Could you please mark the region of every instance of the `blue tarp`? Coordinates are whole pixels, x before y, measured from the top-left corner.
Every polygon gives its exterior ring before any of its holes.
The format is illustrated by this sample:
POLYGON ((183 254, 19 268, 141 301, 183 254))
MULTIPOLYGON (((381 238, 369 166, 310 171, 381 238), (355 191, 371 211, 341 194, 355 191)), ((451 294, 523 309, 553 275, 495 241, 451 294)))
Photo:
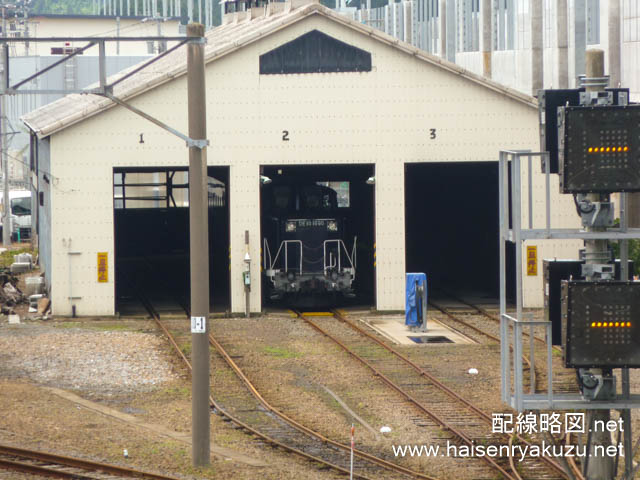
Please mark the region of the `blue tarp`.
POLYGON ((420 318, 426 318, 426 310, 422 316, 422 303, 416 301, 416 284, 420 286, 424 286, 425 303, 426 303, 427 289, 427 278, 425 273, 406 273, 406 294, 405 309, 406 313, 405 322, 406 326, 418 326, 422 324, 420 318))

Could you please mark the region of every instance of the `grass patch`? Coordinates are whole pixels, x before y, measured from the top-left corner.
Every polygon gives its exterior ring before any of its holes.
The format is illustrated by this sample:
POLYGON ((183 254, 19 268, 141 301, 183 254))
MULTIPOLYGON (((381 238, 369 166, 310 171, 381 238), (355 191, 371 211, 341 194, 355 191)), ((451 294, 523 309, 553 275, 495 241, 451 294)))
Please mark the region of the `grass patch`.
POLYGON ((191 393, 190 388, 186 387, 171 387, 171 388, 164 389, 162 393, 164 394, 173 395, 186 398, 190 397, 191 393))
POLYGON ((300 353, 291 351, 281 347, 264 347, 263 352, 269 355, 280 358, 297 358, 303 355, 300 353))
POLYGON ((68 329, 73 328, 80 328, 92 330, 105 331, 128 331, 132 330, 130 327, 122 324, 114 323, 105 323, 89 324, 81 322, 76 322, 68 321, 66 322, 57 322, 52 325, 58 328, 64 328, 68 329))
POLYGON ((191 354, 192 349, 191 344, 187 344, 181 347, 181 349, 182 353, 188 358, 191 354))
POLYGON ((58 328, 79 328, 83 325, 79 322, 56 322, 52 325, 58 328))
POLYGON ((30 247, 25 247, 12 250, 8 250, 0 254, 0 267, 5 268, 9 268, 13 262, 15 254, 16 255, 24 253, 28 253, 32 254, 34 261, 37 254, 37 249, 33 249, 29 246, 30 247))

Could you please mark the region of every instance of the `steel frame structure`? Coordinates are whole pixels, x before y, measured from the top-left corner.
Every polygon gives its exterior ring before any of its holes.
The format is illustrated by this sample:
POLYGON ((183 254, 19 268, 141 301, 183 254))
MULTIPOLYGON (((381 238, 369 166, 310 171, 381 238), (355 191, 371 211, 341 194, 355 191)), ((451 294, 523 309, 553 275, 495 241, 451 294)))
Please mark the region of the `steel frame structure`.
MULTIPOLYGON (((579 229, 559 229, 551 227, 550 165, 548 152, 511 151, 500 151, 499 156, 499 206, 500 244, 500 309, 502 401, 518 411, 528 410, 575 409, 595 410, 600 409, 620 409, 640 408, 640 394, 630 394, 628 369, 622 369, 622 394, 609 401, 587 401, 577 394, 562 394, 553 392, 552 343, 552 332, 551 321, 530 321, 523 314, 522 257, 524 240, 562 239, 610 239, 617 240, 640 239, 640 228, 628 228, 626 218, 626 195, 621 192, 621 228, 611 228, 604 232, 589 232, 579 229), (547 392, 535 393, 535 372, 531 376, 530 392, 525 394, 523 358, 524 351, 523 334, 529 331, 530 335, 529 347, 532 373, 535 366, 533 347, 533 329, 540 326, 545 327, 547 392), (533 184, 532 163, 534 158, 541 158, 545 177, 545 198, 546 222, 544 228, 533 228, 533 184), (506 268, 506 242, 513 242, 515 247, 516 297, 515 315, 507 313, 506 292, 507 273, 506 268), (522 198, 522 160, 528 161, 527 198, 522 198), (523 207, 528 210, 528 225, 522 226, 523 207), (512 175, 509 183, 509 169, 512 175), (513 386, 510 380, 513 374, 513 386)), ((625 265, 628 258, 621 258, 625 265)), ((622 248, 622 257, 627 257, 622 248)))
POLYGON ((26 38, 0 37, 0 46, 2 58, 2 63, 5 67, 0 78, 0 95, 43 94, 95 94, 105 97, 162 128, 185 141, 187 146, 202 149, 209 145, 209 140, 193 139, 168 125, 138 109, 113 95, 113 87, 186 44, 191 43, 206 43, 206 38, 152 36, 143 37, 32 37, 26 38), (94 45, 98 45, 99 53, 98 59, 99 77, 99 84, 96 88, 60 90, 34 89, 19 89, 26 84, 48 71, 64 63, 79 54, 83 53, 94 45), (84 47, 78 48, 66 54, 60 60, 10 86, 9 76, 10 68, 8 43, 25 42, 68 42, 70 41, 87 43, 84 47), (110 83, 107 82, 106 61, 106 42, 138 42, 140 41, 177 41, 176 45, 157 55, 125 74, 110 83))

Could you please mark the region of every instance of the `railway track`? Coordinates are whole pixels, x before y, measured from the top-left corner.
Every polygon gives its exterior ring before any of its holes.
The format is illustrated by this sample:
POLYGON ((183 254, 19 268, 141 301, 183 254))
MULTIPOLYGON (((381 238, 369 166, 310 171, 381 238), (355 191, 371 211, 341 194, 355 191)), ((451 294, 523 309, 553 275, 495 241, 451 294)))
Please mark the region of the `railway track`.
POLYGON ((93 480, 111 480, 136 478, 154 480, 177 480, 176 478, 132 469, 65 456, 18 448, 0 444, 0 469, 9 470, 29 475, 36 475, 41 477, 82 480, 88 479, 93 480))
MULTIPOLYGON (((458 329, 449 324, 447 326, 456 330, 468 337, 478 335, 500 345, 500 321, 496 316, 479 306, 472 304, 452 295, 447 294, 452 298, 469 307, 472 310, 454 311, 432 301, 428 303, 437 310, 449 320, 458 325, 458 329)), ((559 371, 556 367, 556 375, 554 375, 554 391, 564 393, 578 393, 579 389, 575 379, 575 373, 571 371, 559 371)), ((536 392, 545 392, 547 383, 546 369, 542 372, 538 367, 539 363, 534 363, 535 376, 534 381, 536 392)), ((536 358, 542 358, 541 366, 546 361, 546 341, 534 335, 534 349, 537 353, 536 358)), ((524 374, 529 378, 524 378, 529 384, 531 371, 531 357, 523 354, 523 360, 526 367, 524 374)), ((562 350, 557 346, 552 346, 553 351, 561 354, 562 350)), ((525 352, 530 343, 523 341, 525 352)), ((528 334, 523 331, 523 337, 529 338, 528 334)), ((509 351, 513 351, 512 346, 509 351)))
MULTIPOLYGON (((254 435, 266 444, 280 448, 344 474, 349 474, 350 447, 330 439, 290 418, 267 402, 211 332, 208 339, 213 347, 212 358, 216 369, 221 373, 217 376, 223 383, 215 388, 216 398, 210 397, 210 403, 217 413, 244 430, 254 435)), ((382 478, 391 480, 413 478, 428 480, 438 480, 433 477, 398 465, 384 458, 356 449, 354 453, 354 478, 367 479, 375 479, 382 478)), ((185 319, 164 321, 146 300, 145 306, 190 371, 192 366, 178 345, 182 340, 186 341, 190 334, 185 328, 185 319), (182 327, 181 332, 175 335, 170 331, 173 322, 179 322, 172 327, 182 327)))
MULTIPOLYGON (((503 446, 510 440, 505 437, 491 434, 491 417, 450 389, 436 378, 389 345, 349 320, 339 312, 333 312, 333 317, 321 317, 322 321, 315 321, 297 312, 300 318, 320 333, 331 340, 352 356, 369 368, 381 380, 412 404, 425 415, 434 427, 439 427, 450 433, 450 441, 469 446, 490 443, 503 446)), ((538 460, 528 459, 520 463, 518 469, 507 458, 497 459, 485 456, 481 458, 489 468, 491 479, 497 473, 503 478, 512 480, 566 478, 563 468, 553 460, 544 457, 538 460)), ((521 443, 528 443, 523 437, 517 437, 521 443)))
MULTIPOLYGON (((477 305, 469 302, 461 298, 454 294, 448 292, 444 292, 447 296, 462 304, 467 306, 485 318, 488 319, 494 323, 499 327, 500 323, 499 315, 493 313, 484 308, 477 305)), ((546 342, 544 339, 534 335, 534 341, 545 348, 546 348, 546 342)), ((562 349, 558 346, 553 344, 552 349, 561 353, 562 349)), ((529 334, 523 331, 523 337, 529 338, 529 334)), ((437 306, 436 308, 441 309, 441 306, 437 306)))

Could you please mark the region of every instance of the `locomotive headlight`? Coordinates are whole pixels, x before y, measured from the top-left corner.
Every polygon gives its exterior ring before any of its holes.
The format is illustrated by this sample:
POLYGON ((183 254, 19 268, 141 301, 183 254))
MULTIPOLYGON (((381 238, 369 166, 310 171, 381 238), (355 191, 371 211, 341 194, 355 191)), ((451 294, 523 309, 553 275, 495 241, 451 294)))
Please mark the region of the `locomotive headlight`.
POLYGON ((328 221, 327 222, 327 230, 330 231, 336 232, 338 230, 338 226, 336 221, 334 220, 330 220, 328 221))
POLYGON ((288 221, 286 224, 286 232, 295 232, 296 230, 296 222, 294 221, 288 221))

